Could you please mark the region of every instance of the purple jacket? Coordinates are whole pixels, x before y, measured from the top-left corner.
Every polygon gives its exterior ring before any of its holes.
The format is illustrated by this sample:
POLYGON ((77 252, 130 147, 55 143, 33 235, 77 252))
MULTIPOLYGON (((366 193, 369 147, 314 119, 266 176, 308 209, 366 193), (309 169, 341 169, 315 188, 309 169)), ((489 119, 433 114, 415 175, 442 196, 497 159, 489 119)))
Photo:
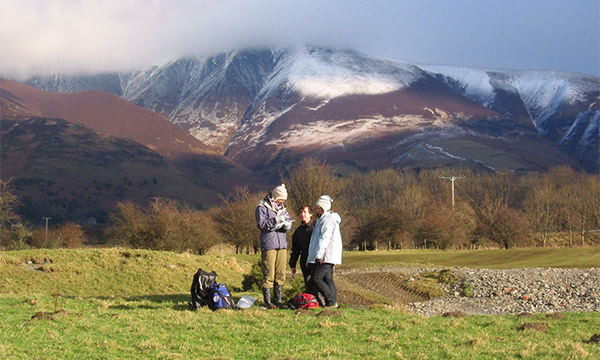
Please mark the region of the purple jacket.
POLYGON ((277 218, 278 213, 287 213, 287 210, 283 206, 278 210, 274 207, 269 198, 267 198, 260 201, 256 208, 255 215, 258 229, 260 230, 260 245, 261 251, 276 249, 287 249, 287 239, 284 229, 275 230, 277 223, 276 216, 277 218))

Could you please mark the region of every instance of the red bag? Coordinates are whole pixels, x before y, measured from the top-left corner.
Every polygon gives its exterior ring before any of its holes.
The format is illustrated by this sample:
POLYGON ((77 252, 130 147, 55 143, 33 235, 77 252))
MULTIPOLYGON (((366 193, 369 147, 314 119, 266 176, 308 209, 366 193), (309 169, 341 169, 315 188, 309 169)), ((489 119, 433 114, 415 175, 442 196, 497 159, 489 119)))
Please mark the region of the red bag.
POLYGON ((319 304, 317 300, 314 295, 307 293, 299 293, 292 298, 288 303, 288 306, 292 309, 300 309, 298 308, 307 309, 311 309, 319 307, 319 304))

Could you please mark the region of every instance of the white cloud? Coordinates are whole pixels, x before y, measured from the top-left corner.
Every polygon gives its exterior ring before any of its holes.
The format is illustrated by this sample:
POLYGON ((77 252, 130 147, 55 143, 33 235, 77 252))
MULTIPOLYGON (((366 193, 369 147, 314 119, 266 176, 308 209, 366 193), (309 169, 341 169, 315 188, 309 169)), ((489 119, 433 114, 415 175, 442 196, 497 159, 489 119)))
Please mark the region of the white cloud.
POLYGON ((485 2, 472 0, 459 0, 446 3, 433 0, 362 1, 354 0, 120 0, 0 0, 0 75, 24 76, 35 73, 112 71, 159 63, 177 57, 191 54, 206 55, 243 47, 305 45, 351 47, 369 54, 413 62, 521 68, 538 68, 584 72, 597 74, 599 70, 598 0, 581 0, 575 6, 571 1, 513 0, 485 2))

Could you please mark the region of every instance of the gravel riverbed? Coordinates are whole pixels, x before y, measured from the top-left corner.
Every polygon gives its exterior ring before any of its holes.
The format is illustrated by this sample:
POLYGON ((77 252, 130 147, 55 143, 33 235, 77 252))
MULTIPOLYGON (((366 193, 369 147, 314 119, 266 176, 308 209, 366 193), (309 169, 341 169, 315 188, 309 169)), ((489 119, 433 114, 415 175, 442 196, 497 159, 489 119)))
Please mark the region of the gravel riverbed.
MULTIPOLYGON (((446 285, 447 295, 427 301, 409 303, 408 307, 410 312, 427 316, 442 315, 449 312, 463 313, 469 315, 484 315, 536 313, 571 312, 600 312, 600 268, 582 269, 540 268, 506 269, 497 270, 493 269, 454 268, 450 269, 457 279, 452 285, 446 285)), ((430 271, 433 269, 412 269, 411 272, 430 271)))

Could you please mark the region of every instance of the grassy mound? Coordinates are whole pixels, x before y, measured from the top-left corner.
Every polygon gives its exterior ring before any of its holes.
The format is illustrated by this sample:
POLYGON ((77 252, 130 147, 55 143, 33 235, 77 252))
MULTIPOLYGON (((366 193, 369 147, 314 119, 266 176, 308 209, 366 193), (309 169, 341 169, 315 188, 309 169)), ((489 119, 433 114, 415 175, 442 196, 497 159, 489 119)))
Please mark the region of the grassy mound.
POLYGON ((226 283, 230 287, 240 287, 243 276, 250 268, 251 264, 229 255, 217 254, 200 256, 186 253, 180 254, 169 252, 115 248, 108 249, 66 249, 9 251, 0 253, 0 293, 15 294, 52 294, 57 293, 68 296, 132 296, 166 294, 188 294, 194 273, 200 268, 209 271, 217 271, 218 281, 226 283))

